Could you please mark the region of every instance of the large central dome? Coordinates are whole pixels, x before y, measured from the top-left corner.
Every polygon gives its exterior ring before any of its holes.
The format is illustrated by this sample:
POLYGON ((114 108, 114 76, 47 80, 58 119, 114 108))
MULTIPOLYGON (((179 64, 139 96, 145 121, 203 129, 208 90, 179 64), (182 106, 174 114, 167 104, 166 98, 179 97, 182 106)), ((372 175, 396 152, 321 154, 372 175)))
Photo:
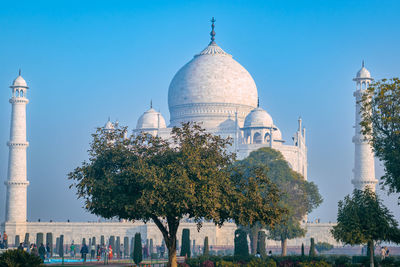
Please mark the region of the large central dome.
POLYGON ((256 85, 253 79, 247 70, 243 67, 228 54, 221 49, 213 40, 201 53, 197 55, 189 62, 180 69, 173 78, 169 87, 168 101, 171 120, 171 126, 178 126, 183 122, 193 121, 202 123, 204 128, 218 128, 222 122, 234 117, 237 111, 239 124, 242 125, 245 117, 251 110, 257 107, 257 101, 258 97, 256 85))

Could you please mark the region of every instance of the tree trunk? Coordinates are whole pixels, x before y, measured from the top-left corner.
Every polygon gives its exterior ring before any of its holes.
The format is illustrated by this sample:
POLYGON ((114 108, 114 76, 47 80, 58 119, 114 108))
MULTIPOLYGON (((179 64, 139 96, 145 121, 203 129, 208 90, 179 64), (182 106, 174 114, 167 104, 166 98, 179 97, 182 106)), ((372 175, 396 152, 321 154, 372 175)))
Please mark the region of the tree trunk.
POLYGON ((175 237, 171 237, 170 242, 165 242, 167 243, 168 253, 168 267, 177 267, 177 263, 176 248, 176 235, 175 237))
POLYGON ((370 267, 374 267, 374 243, 373 241, 369 241, 368 243, 368 247, 370 252, 370 267))
POLYGON ((287 254, 287 239, 283 239, 282 241, 281 239, 281 254, 282 256, 286 256, 287 254))
POLYGON ((255 226, 253 226, 250 228, 250 232, 251 248, 251 254, 254 255, 257 253, 257 247, 258 237, 258 233, 259 227, 255 226))

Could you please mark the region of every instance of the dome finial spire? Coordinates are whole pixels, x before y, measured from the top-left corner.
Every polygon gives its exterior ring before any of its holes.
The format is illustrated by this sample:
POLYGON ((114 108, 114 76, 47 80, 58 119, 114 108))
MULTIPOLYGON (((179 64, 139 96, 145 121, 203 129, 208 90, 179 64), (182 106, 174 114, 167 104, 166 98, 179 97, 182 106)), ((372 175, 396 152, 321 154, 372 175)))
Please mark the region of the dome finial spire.
POLYGON ((214 44, 215 42, 215 36, 216 34, 214 30, 215 26, 214 24, 216 21, 214 17, 213 16, 211 20, 212 24, 211 25, 212 31, 210 32, 211 40, 210 44, 214 44))
POLYGON ((21 76, 21 69, 19 69, 19 76, 21 76))
POLYGON ((152 101, 152 100, 151 98, 150 104, 150 108, 153 108, 152 101))
POLYGON ((363 59, 362 62, 362 66, 363 68, 365 64, 363 63, 365 63, 363 59))

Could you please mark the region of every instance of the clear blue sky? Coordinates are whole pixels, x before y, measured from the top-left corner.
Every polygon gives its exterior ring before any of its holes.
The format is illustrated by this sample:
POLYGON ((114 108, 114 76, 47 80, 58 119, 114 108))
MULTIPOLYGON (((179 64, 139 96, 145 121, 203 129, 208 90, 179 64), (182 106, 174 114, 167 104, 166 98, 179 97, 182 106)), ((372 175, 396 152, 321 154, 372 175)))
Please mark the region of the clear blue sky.
MULTIPOLYGON (((309 167, 309 179, 317 184, 324 198, 324 204, 310 215, 309 219, 320 218, 324 221, 335 221, 337 202, 352 191, 353 146, 352 142, 354 118, 353 78, 365 59, 367 67, 375 78, 400 76, 399 1, 227 1, 3 1, 0 7, 0 178, 5 181, 7 173, 9 126, 11 108, 8 102, 10 91, 8 87, 16 76, 20 67, 30 87, 28 111, 28 178, 30 182, 28 193, 28 219, 33 220, 94 220, 94 216, 86 213, 81 207, 82 203, 76 199, 74 191, 69 189, 66 174, 86 159, 90 135, 97 126, 103 126, 109 116, 133 128, 139 116, 148 108, 150 99, 169 121, 166 92, 174 73, 209 43, 210 17, 216 16, 216 42, 251 73, 258 87, 261 105, 269 112, 289 143, 296 129, 298 116, 302 116, 307 132, 309 167)), ((383 191, 385 202, 399 219, 400 215, 395 196, 386 197, 383 191)), ((0 185, 0 220, 4 220, 5 186, 0 185)), ((376 174, 383 174, 380 167, 376 174)))

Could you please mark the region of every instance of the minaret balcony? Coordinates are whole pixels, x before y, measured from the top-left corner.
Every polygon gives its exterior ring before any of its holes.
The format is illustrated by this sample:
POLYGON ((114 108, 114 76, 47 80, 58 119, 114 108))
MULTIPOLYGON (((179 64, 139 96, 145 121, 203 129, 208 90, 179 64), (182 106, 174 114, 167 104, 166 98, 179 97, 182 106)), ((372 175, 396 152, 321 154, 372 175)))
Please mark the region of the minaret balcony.
POLYGON ((29 181, 21 181, 15 180, 17 181, 10 180, 12 181, 6 181, 3 183, 7 186, 27 186, 29 185, 29 181))
POLYGON ((17 142, 9 141, 8 143, 7 141, 7 146, 12 147, 25 147, 29 146, 29 142, 17 142))

